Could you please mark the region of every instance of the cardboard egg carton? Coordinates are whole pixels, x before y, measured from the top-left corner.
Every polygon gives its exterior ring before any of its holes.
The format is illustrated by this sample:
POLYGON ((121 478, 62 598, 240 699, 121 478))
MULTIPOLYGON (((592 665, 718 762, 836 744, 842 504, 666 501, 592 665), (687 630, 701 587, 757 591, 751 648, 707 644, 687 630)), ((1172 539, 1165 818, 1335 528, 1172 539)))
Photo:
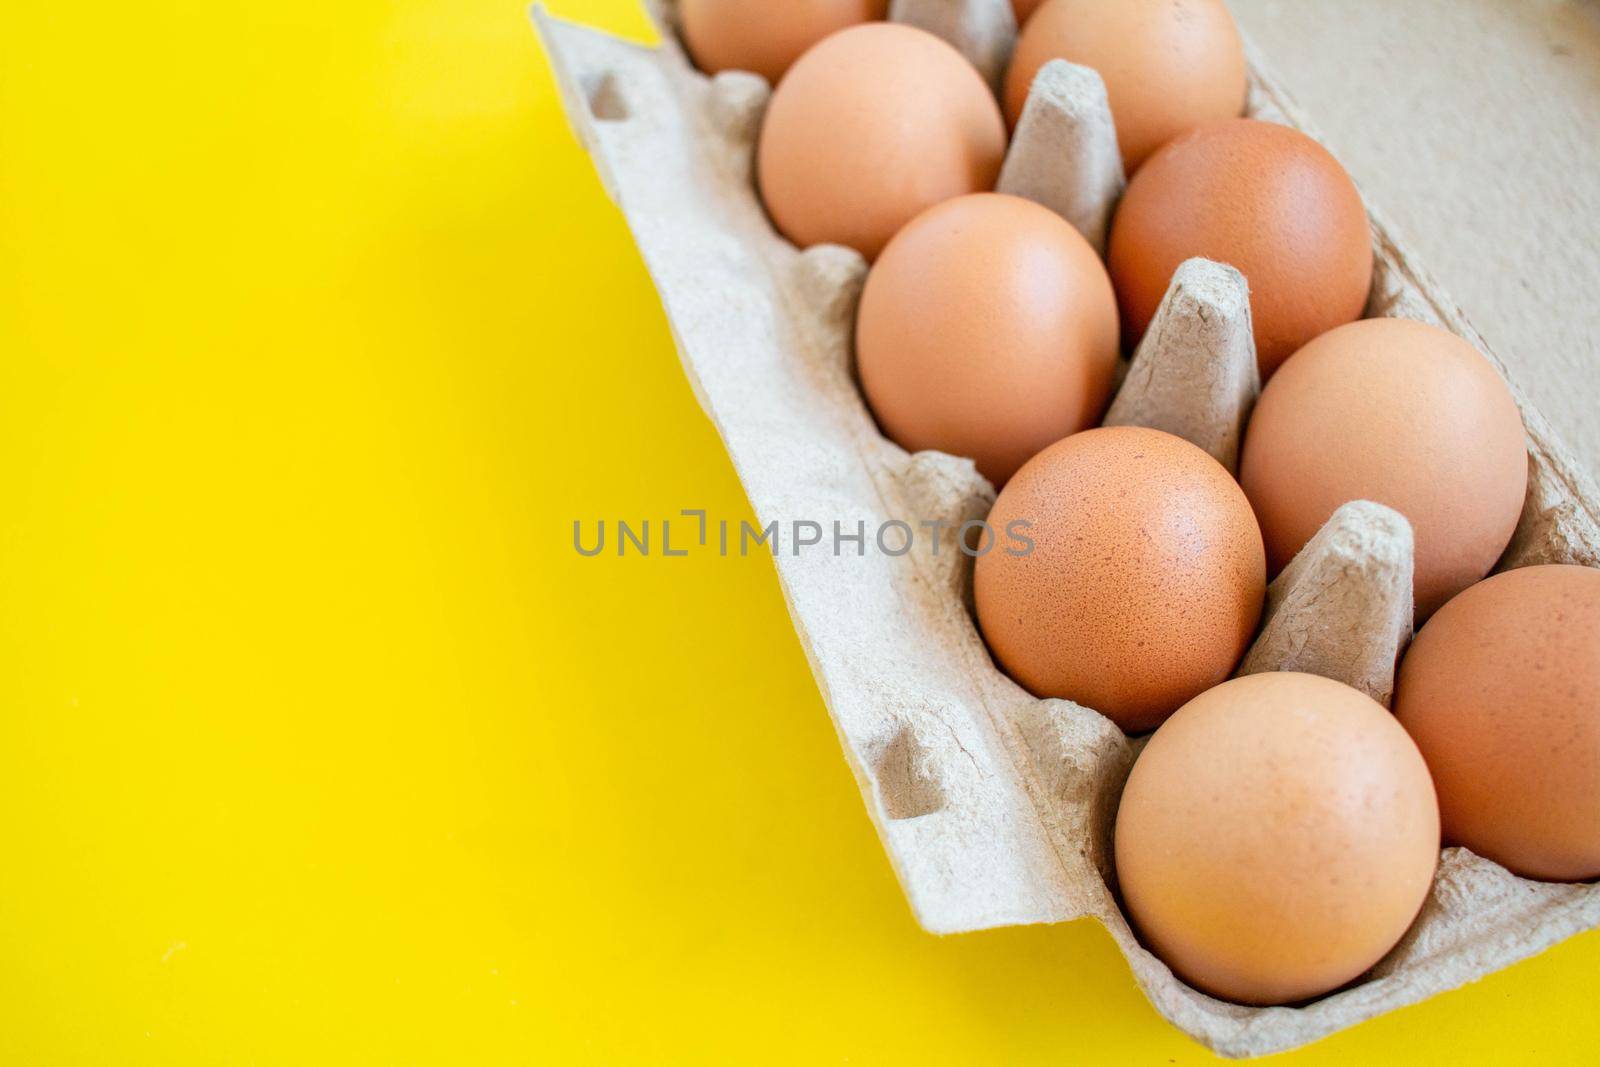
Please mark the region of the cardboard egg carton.
MULTIPOLYGON (((881 435, 858 390, 852 364, 853 318, 867 266, 855 251, 828 245, 799 251, 772 229, 752 182, 754 148, 770 87, 751 73, 700 74, 676 41, 672 0, 652 3, 664 44, 645 48, 533 11, 574 128, 592 155, 608 193, 625 214, 662 299, 691 386, 722 437, 760 523, 836 522, 847 535, 897 521, 928 531, 906 554, 800 551, 781 535, 774 563, 797 630, 870 814, 919 923, 938 935, 1094 916, 1117 940, 1138 982, 1164 1017, 1212 1049, 1236 1057, 1284 1050, 1475 979, 1600 923, 1600 886, 1531 883, 1459 848, 1444 851, 1433 891, 1412 931, 1373 971, 1344 989, 1300 1007, 1245 1008, 1190 989, 1141 945, 1118 908, 1109 845, 1119 795, 1138 746, 1100 714, 1067 701, 1035 699, 994 667, 971 612, 971 562, 958 541, 963 523, 984 519, 995 493, 969 460, 931 452, 908 454, 881 435)), ((1270 587, 1262 629, 1240 672, 1293 669, 1333 676, 1387 702, 1397 657, 1411 634, 1411 529, 1400 515, 1373 503, 1346 505, 1270 587)), ((1245 279, 1231 268, 1197 259, 1181 267, 1107 414, 1108 423, 1150 425, 1187 437, 1232 468, 1258 384, 1245 279)), ((1058 61, 1040 74, 999 186, 1053 207, 1099 247, 1124 178, 1102 84, 1093 72, 1058 61)), ((1513 383, 1529 435, 1530 483, 1523 518, 1501 567, 1560 561, 1600 566, 1600 499, 1513 383)), ((1452 329, 1504 367, 1378 216, 1372 220, 1377 269, 1368 314, 1414 317, 1452 329)), ((942 33, 995 79, 1015 33, 1008 0, 897 0, 893 14, 942 33)), ((1253 55, 1249 114, 1305 128, 1253 55)))

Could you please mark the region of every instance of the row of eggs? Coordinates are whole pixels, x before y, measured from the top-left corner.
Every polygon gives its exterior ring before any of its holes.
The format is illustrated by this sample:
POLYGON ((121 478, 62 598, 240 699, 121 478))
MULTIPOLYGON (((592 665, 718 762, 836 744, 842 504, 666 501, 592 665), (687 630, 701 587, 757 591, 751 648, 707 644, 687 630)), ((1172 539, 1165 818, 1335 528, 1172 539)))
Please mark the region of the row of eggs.
POLYGON ((1404 935, 1429 889, 1442 834, 1529 877, 1572 881, 1600 876, 1600 575, 1579 567, 1533 567, 1485 579, 1516 529, 1528 483, 1524 431, 1516 404, 1494 368, 1466 341, 1435 327, 1399 320, 1362 320, 1374 267, 1365 208, 1347 173, 1318 143, 1290 128, 1241 118, 1247 79, 1240 37, 1221 0, 1016 0, 1023 29, 1000 100, 953 47, 918 29, 887 23, 882 0, 681 0, 684 37, 702 69, 753 69, 777 84, 758 143, 757 184, 775 226, 798 245, 846 244, 871 260, 855 341, 862 389, 884 433, 906 448, 968 456, 1000 490, 990 526, 1030 525, 1032 553, 988 553, 977 562, 975 596, 980 626, 1000 666, 1031 692, 1093 706, 1131 733, 1157 731, 1135 766, 1119 807, 1115 854, 1121 893, 1141 936, 1185 979, 1217 995, 1254 1004, 1299 1002, 1359 977, 1404 935), (1290 561, 1342 502, 1375 499, 1406 515, 1415 533, 1415 603, 1422 629, 1401 666, 1394 714, 1340 683, 1288 672, 1228 680, 1259 625, 1267 579, 1290 561), (1235 266, 1247 277, 1263 391, 1248 425, 1237 479, 1198 447, 1156 430, 1097 427, 1113 391, 1119 358, 1148 328, 1178 264, 1196 255, 1235 266), (1057 57, 1097 69, 1105 84, 1130 182, 1113 221, 1105 264, 1077 230, 1044 207, 990 190, 1037 70, 1057 57))

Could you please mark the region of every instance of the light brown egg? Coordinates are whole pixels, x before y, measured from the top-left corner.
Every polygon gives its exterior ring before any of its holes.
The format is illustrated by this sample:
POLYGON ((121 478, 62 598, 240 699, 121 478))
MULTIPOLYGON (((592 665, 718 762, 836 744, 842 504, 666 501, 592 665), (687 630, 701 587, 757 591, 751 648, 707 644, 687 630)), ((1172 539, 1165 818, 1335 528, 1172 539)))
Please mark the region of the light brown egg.
POLYGON ((921 29, 889 23, 868 23, 835 33, 805 54, 779 85, 768 108, 758 150, 758 180, 767 208, 779 230, 801 248, 825 242, 847 245, 874 259, 895 232, 926 208, 952 197, 993 188, 1007 144, 998 104, 976 69, 951 46, 921 29))
POLYGON ((989 519, 999 544, 976 562, 975 595, 980 627, 997 661, 1012 678, 1037 696, 1065 698, 1102 712, 1131 734, 1151 730, 1183 703, 1228 677, 1248 647, 1262 610, 1265 581, 1262 542, 1247 501, 1224 467, 1196 446, 1169 434, 1140 427, 1093 429, 1057 442, 1022 467, 1001 492, 989 519), (1017 528, 1034 544, 1025 555, 1009 535, 1017 528))
POLYGON ((1179 264, 1198 255, 1237 267, 1249 281, 1256 346, 1262 374, 1269 377, 1282 361, 1314 337, 1362 315, 1371 285, 1373 259, 1368 223, 1359 193, 1339 163, 1311 138, 1287 127, 1255 120, 1237 119, 1204 126, 1175 140, 1155 154, 1133 178, 1113 222, 1107 261, 1123 312, 1124 344, 1135 345, 1148 326, 1179 264))
POLYGON ((1030 457, 1059 439, 1097 424, 1108 402, 1119 350, 1117 309, 1109 278, 1090 245, 1068 222, 1042 206, 1016 197, 985 193, 949 200, 922 213, 895 236, 871 270, 862 297, 857 325, 858 367, 864 392, 884 432, 908 451, 931 449, 974 458, 980 472, 1000 486, 1030 457))
POLYGON ((1445 605, 1419 633, 1401 665, 1395 704, 1397 718, 1417 742, 1438 786, 1445 838, 1529 878, 1575 882, 1600 877, 1600 571, 1581 567, 1548 565, 1508 571, 1471 587, 1445 605))
POLYGON ((1051 0, 1037 7, 1019 39, 1004 88, 1007 120, 1016 125, 1037 72, 1047 61, 1060 58, 1097 70, 1105 83, 1126 169, 1131 174, 1155 151, 1175 137, 1207 123, 1239 117, 1246 103, 1247 75, 1242 40, 1223 0, 1051 0))
POLYGON ((1528 480, 1524 429, 1513 397, 1495 369, 1467 342, 1443 329, 1401 319, 1374 319, 1347 325, 1318 338, 1289 360, 1265 388, 1248 425, 1241 458, 1240 481, 1260 520, 1272 573, 1284 567, 1343 502, 1372 500, 1400 511, 1412 524, 1415 548, 1415 599, 1418 619, 1425 619, 1448 599, 1487 574, 1506 547, 1520 517, 1528 480))
POLYGON ((681 0, 679 8, 685 42, 696 64, 709 74, 732 69, 755 72, 775 85, 797 58, 813 45, 835 31, 854 25, 887 17, 888 0, 784 0, 783 4, 764 0, 681 0))
POLYGON ((1235 679, 1190 701, 1158 730, 1135 764, 1122 796, 1115 832, 1116 868, 1128 915, 1148 947, 1189 984, 1222 999, 1257 1005, 1294 1003, 1331 991, 1369 970, 1405 934, 1427 896, 1439 856, 1439 814, 1428 770, 1414 744, 1386 710, 1367 696, 1336 681, 1299 673, 1263 673, 1235 679))

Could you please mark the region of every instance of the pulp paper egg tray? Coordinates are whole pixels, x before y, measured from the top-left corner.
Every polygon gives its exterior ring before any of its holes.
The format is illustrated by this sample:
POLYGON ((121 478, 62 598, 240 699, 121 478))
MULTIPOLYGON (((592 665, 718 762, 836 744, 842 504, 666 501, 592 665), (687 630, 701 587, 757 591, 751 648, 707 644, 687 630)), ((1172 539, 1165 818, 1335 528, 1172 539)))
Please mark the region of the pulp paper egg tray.
MULTIPOLYGON (((1093 916, 1114 936, 1138 982, 1161 1014, 1214 1051, 1238 1057, 1284 1050, 1475 979, 1600 923, 1600 886, 1532 883, 1462 849, 1445 849, 1432 892, 1410 933, 1376 968, 1341 990, 1299 1007, 1250 1008, 1221 1001, 1188 987, 1141 945, 1117 906, 1109 844, 1119 794, 1138 745, 1099 713, 1066 701, 1035 699, 997 669, 979 636, 970 606, 971 560, 954 541, 961 524, 985 518, 995 492, 967 460, 938 453, 908 454, 881 435, 860 394, 852 367, 853 316, 867 265, 856 252, 829 245, 799 251, 774 231, 753 188, 753 152, 769 87, 753 74, 702 75, 677 44, 671 2, 652 4, 664 44, 648 49, 533 11, 574 127, 630 226, 663 302, 689 382, 722 437, 761 526, 804 520, 868 531, 865 554, 780 550, 774 562, 792 617, 870 814, 918 922, 938 935, 1093 916), (871 550, 872 532, 892 521, 951 524, 942 538, 918 537, 906 556, 871 550)), ((1270 588, 1262 632, 1240 670, 1300 669, 1341 679, 1387 703, 1397 654, 1411 635, 1411 531, 1400 515, 1372 503, 1345 506, 1270 588)), ((1195 259, 1180 269, 1156 322, 1135 355, 1107 419, 1178 432, 1231 466, 1257 385, 1245 282, 1233 269, 1195 259)), ((1000 185, 1054 206, 1097 242, 1122 179, 1099 77, 1059 62, 1052 85, 1036 85, 1000 185)), ((1600 499, 1511 380, 1528 432, 1531 483, 1521 523, 1500 568, 1558 561, 1600 566, 1600 499)), ((1450 328, 1505 368, 1379 217, 1372 220, 1376 274, 1368 316, 1407 316, 1450 328)), ((1007 24, 988 3, 922 3, 992 79, 1005 60, 1007 24)), ((1306 127, 1252 54, 1249 115, 1306 127)), ((895 15, 914 19, 918 3, 899 0, 895 15)))

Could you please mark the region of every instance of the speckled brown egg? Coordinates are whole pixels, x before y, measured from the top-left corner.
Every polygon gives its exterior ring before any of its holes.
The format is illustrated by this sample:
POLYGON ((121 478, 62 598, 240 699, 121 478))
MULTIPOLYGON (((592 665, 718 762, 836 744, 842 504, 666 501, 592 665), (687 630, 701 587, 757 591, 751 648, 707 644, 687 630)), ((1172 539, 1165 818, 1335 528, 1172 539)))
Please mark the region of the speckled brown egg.
POLYGON ((1123 792, 1115 830, 1116 869, 1129 916, 1146 944, 1190 985, 1224 999, 1255 1005, 1292 1004, 1331 991, 1367 971, 1393 947, 1410 927, 1428 894, 1439 855, 1439 816, 1432 783, 1417 747, 1386 710, 1367 696, 1336 681, 1299 673, 1263 673, 1232 680, 1192 700, 1163 724, 1140 755, 1123 792))
POLYGON ((886 434, 909 451, 933 449, 974 459, 980 472, 1000 486, 1030 457, 1059 439, 1097 424, 1108 402, 1119 350, 1117 309, 1109 278, 1090 244, 1060 216, 1028 200, 988 192, 945 201, 918 216, 895 236, 868 274, 856 326, 858 366, 865 396, 886 434))
POLYGON ((1046 62, 1059 58, 1097 70, 1105 84, 1126 169, 1131 174, 1155 151, 1175 137, 1208 123, 1240 116, 1246 103, 1247 75, 1243 45, 1235 23, 1222 0, 1049 0, 1033 12, 1017 44, 1005 85, 1006 114, 1012 126, 1019 119, 1036 74, 1046 62))
POLYGON ((980 627, 997 661, 1010 676, 1035 695, 1069 699, 1104 713, 1130 734, 1152 729, 1184 702, 1227 678, 1243 655, 1259 620, 1265 588, 1263 544, 1248 502, 1225 468, 1200 449, 1176 436, 1144 428, 1118 427, 1091 430, 1061 440, 1024 465, 1000 493, 989 520, 998 544, 976 562, 975 594, 980 627), (1011 535, 1018 531, 1033 542, 1030 552, 1011 535))
POLYGON ((1416 617, 1425 619, 1449 598, 1486 575, 1507 546, 1520 517, 1527 484, 1527 458, 1522 420, 1508 388, 1490 363, 1467 342, 1440 328, 1402 319, 1374 319, 1343 326, 1313 341, 1288 361, 1265 388, 1249 422, 1241 456, 1240 481, 1259 518, 1273 573, 1285 566, 1341 504, 1353 500, 1372 500, 1402 512, 1414 528, 1416 617))
POLYGON ((811 49, 795 64, 774 93, 764 121, 757 158, 759 187, 777 229, 800 247, 832 242, 852 247, 872 259, 905 223, 940 201, 993 188, 1007 146, 1004 123, 993 95, 974 67, 951 46, 921 29, 889 23, 869 23, 838 32, 811 49))
POLYGON ((1445 838, 1527 877, 1560 882, 1600 878, 1600 570, 1549 564, 1508 571, 1476 584, 1447 603, 1421 630, 1401 664, 1395 704, 1396 716, 1421 748, 1438 788, 1445 838))
POLYGON ((679 8, 684 40, 696 64, 709 74, 732 69, 755 72, 775 85, 797 58, 813 45, 830 34, 850 26, 887 17, 888 0, 789 0, 776 4, 768 0, 681 0, 679 8))
POLYGON ((1294 129, 1262 121, 1235 119, 1201 127, 1174 140, 1150 158, 1131 181, 1113 222, 1107 261, 1123 312, 1124 343, 1132 346, 1142 337, 1180 263, 1197 255, 1237 267, 1248 279, 1258 358, 1263 376, 1270 376, 1287 357, 1321 333, 1358 318, 1364 310, 1372 280, 1373 260, 1368 223, 1359 193, 1341 165, 1315 141, 1294 129))

